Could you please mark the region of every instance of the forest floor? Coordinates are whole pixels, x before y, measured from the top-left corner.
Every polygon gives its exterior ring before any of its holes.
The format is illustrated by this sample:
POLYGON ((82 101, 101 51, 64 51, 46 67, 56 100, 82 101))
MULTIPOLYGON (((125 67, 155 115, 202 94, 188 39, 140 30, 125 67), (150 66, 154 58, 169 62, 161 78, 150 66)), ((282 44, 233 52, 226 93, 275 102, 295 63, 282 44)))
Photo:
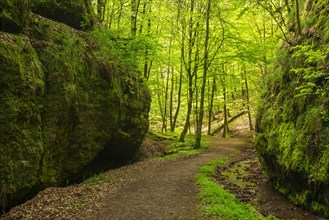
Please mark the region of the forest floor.
MULTIPOLYGON (((252 147, 252 143, 244 138, 231 138, 225 139, 217 138, 209 138, 211 145, 204 153, 192 156, 167 160, 151 159, 122 167, 91 178, 82 183, 65 187, 49 188, 40 192, 37 196, 25 203, 12 209, 9 213, 2 215, 0 219, 112 219, 124 220, 137 219, 148 219, 152 220, 161 219, 207 219, 196 211, 199 203, 196 198, 198 191, 194 177, 198 172, 201 166, 213 159, 220 157, 225 157, 237 150, 241 151, 238 157, 233 158, 225 168, 218 170, 217 182, 230 191, 243 201, 254 204, 260 213, 267 215, 271 214, 286 219, 321 219, 294 206, 278 193, 272 189, 261 173, 259 164, 256 159, 256 155, 252 147)), ((161 147, 157 146, 154 151, 158 151, 161 147)))

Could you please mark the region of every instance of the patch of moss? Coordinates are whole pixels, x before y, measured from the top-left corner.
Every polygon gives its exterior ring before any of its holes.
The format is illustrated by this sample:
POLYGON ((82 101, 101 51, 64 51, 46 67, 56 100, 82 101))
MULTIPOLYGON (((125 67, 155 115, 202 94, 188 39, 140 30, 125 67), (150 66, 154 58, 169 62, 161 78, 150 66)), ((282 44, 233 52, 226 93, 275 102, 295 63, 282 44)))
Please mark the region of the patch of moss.
MULTIPOLYGON (((101 49, 103 45, 95 38, 86 33, 75 30, 63 24, 57 23, 35 14, 31 14, 29 18, 29 29, 24 34, 18 35, 0 32, 0 100, 2 104, 0 108, 0 131, 2 135, 0 141, 0 207, 4 210, 7 205, 13 205, 32 193, 48 186, 59 185, 75 177, 88 175, 86 168, 96 160, 100 163, 107 164, 131 158, 139 147, 148 129, 148 114, 150 106, 150 97, 141 80, 138 72, 133 72, 134 68, 122 66, 104 56, 101 49)), ((95 172, 103 167, 95 167, 95 172)))
POLYGON ((328 217, 329 205, 326 201, 324 194, 328 189, 329 173, 329 160, 328 156, 329 136, 327 119, 329 107, 328 102, 329 93, 328 44, 329 38, 324 30, 328 30, 329 18, 323 15, 328 13, 328 0, 307 1, 302 14, 304 14, 303 33, 299 40, 297 45, 293 45, 280 49, 280 54, 277 59, 277 67, 268 74, 261 99, 257 116, 257 126, 256 143, 260 160, 267 175, 274 185, 294 202, 328 217), (321 208, 315 208, 314 204, 321 204, 321 208))
POLYGON ((2 0, 0 3, 0 31, 6 31, 12 33, 17 33, 21 32, 23 28, 26 24, 27 18, 30 10, 29 5, 29 1, 27 0, 2 0))
POLYGON ((52 20, 64 23, 74 28, 78 29, 89 28, 92 26, 91 5, 91 1, 81 0, 69 0, 71 1, 63 0, 36 0, 31 2, 31 8, 32 12, 43 16, 52 20))
MULTIPOLYGON (((36 53, 26 37, 12 35, 5 33, 0 33, 0 98, 1 102, 0 111, 0 132, 2 135, 0 141, 1 152, 0 159, 2 164, 0 167, 0 195, 7 197, 9 192, 18 192, 18 194, 23 194, 29 191, 33 185, 38 182, 38 178, 39 166, 43 150, 43 139, 42 135, 40 106, 42 105, 40 99, 44 90, 43 77, 43 72, 41 68, 41 63, 38 61, 36 53)), ((14 201, 16 196, 13 196, 14 201)))

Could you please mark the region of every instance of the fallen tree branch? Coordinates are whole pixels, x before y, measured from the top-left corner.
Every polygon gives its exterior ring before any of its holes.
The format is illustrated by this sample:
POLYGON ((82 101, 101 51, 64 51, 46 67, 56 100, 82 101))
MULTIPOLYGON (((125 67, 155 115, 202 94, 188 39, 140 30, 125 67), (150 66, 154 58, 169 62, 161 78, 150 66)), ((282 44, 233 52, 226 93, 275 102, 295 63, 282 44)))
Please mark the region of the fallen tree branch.
MULTIPOLYGON (((232 122, 243 115, 247 113, 249 111, 243 111, 234 116, 230 118, 227 122, 227 124, 231 123, 232 122)), ((211 134, 212 135, 214 135, 218 133, 224 128, 224 124, 222 124, 222 125, 215 129, 211 134)))

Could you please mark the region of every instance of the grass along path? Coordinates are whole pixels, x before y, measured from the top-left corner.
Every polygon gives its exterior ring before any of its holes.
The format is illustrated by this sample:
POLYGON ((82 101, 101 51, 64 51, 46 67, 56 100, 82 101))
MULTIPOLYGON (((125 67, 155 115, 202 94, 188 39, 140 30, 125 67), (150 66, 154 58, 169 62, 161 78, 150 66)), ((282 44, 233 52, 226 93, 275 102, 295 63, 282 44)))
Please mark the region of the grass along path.
MULTIPOLYGON (((208 219, 229 219, 233 220, 246 219, 251 220, 264 219, 259 213, 258 214, 252 206, 239 202, 236 197, 231 194, 224 189, 217 183, 216 183, 214 178, 216 174, 217 167, 223 167, 228 162, 228 158, 223 157, 216 159, 212 160, 205 165, 201 167, 200 172, 195 176, 196 180, 201 192, 197 197, 201 200, 201 204, 199 206, 199 212, 203 215, 208 219)), ((266 219, 276 219, 270 216, 266 219)))

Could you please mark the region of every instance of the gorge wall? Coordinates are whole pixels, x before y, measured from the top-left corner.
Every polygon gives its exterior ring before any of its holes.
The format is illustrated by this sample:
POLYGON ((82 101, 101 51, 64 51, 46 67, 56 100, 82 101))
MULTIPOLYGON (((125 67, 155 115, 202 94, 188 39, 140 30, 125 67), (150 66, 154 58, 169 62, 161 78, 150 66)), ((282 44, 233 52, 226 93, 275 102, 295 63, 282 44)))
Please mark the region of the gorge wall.
POLYGON ((131 68, 116 64, 115 57, 107 56, 100 41, 87 32, 81 30, 92 26, 92 17, 89 13, 90 3, 84 0, 65 1, 61 0, 43 0, 30 2, 23 0, 5 0, 0 2, 0 133, 0 205, 2 209, 15 204, 30 194, 46 187, 59 185, 77 175, 91 163, 101 158, 103 163, 111 163, 115 160, 122 160, 133 157, 148 129, 148 114, 150 106, 150 97, 138 73, 131 68))
POLYGON ((293 34, 289 35, 289 43, 284 43, 278 53, 277 64, 273 71, 267 75, 264 90, 262 95, 257 117, 256 142, 260 160, 266 174, 275 187, 281 192, 289 197, 292 201, 321 215, 329 218, 329 33, 329 0, 311 0, 309 1, 300 1, 301 10, 300 14, 302 30, 301 35, 293 34))

